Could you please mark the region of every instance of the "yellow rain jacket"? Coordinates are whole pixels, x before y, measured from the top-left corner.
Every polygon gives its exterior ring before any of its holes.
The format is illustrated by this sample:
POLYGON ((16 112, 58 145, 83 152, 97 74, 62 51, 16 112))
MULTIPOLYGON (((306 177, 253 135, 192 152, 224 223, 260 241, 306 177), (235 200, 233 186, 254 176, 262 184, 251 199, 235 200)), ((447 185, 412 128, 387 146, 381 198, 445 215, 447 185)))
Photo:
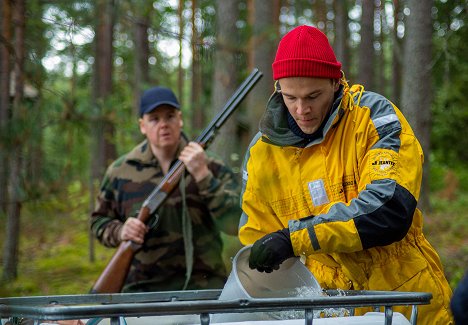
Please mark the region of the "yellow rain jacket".
MULTIPOLYGON (((324 289, 406 291, 432 293, 433 297, 430 305, 419 306, 418 324, 453 324, 449 308, 451 290, 445 278, 439 257, 422 232, 423 220, 421 211, 416 208, 422 175, 423 154, 420 145, 407 121, 397 107, 380 95, 366 91, 359 84, 350 88, 343 78, 340 92, 334 103, 329 117, 323 126, 323 134, 311 141, 295 135, 288 126, 287 113, 281 94, 273 94, 260 124, 260 132, 251 143, 244 160, 242 204, 243 214, 240 222, 239 237, 244 246, 252 243, 267 234, 289 226, 295 256, 305 256, 307 265, 324 289)), ((409 320, 412 307, 395 307, 394 311, 402 312, 409 320)))

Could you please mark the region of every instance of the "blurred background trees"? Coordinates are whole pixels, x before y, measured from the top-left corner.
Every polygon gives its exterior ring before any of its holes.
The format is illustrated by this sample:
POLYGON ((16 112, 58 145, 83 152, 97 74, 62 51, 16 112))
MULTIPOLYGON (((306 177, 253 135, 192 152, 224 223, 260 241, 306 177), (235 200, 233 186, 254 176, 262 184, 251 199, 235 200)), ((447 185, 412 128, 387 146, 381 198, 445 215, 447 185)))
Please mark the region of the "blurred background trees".
MULTIPOLYGON (((71 262, 63 255, 45 263, 44 269, 67 270, 59 267, 61 259, 80 266, 83 273, 93 273, 87 267, 99 269, 106 262, 107 252, 95 252, 94 241, 85 236, 74 241, 74 233, 87 234, 87 222, 102 175, 109 162, 127 151, 142 137, 137 127, 139 93, 154 84, 173 88, 181 102, 188 137, 194 138, 223 105, 251 69, 256 66, 264 73, 264 77, 216 139, 210 150, 227 161, 238 173, 246 146, 257 131, 258 121, 273 90, 271 67, 278 41, 285 33, 297 25, 308 24, 318 27, 329 37, 350 83, 363 83, 366 89, 380 92, 392 100, 408 117, 425 151, 425 165, 421 207, 427 215, 429 230, 448 234, 434 237, 445 263, 455 256, 460 266, 468 262, 467 242, 447 240, 466 237, 467 223, 462 221, 463 208, 453 211, 467 202, 468 116, 464 94, 468 79, 466 14, 468 5, 464 0, 345 0, 341 1, 321 0, 154 0, 84 0, 80 1, 4 0, 0 2, 0 213, 2 280, 13 285, 6 294, 22 294, 48 290, 34 283, 25 288, 24 274, 30 277, 41 268, 35 258, 50 254, 59 247, 86 247, 73 253, 82 259, 71 262), (32 248, 42 250, 46 253, 36 254, 32 248), (450 221, 450 215, 457 217, 456 222, 450 221)), ((450 264, 446 270, 453 285, 461 276, 463 267, 450 264)))

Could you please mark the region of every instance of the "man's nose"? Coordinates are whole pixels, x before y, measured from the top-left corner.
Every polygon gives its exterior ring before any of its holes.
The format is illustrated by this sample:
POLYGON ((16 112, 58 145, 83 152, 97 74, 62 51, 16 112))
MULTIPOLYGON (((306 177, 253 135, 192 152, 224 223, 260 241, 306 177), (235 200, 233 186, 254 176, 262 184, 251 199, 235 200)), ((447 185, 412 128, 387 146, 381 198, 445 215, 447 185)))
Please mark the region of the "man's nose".
POLYGON ((168 125, 170 122, 170 118, 161 118, 162 125, 168 125))
POLYGON ((302 99, 298 99, 297 104, 297 113, 300 114, 304 114, 309 108, 309 106, 306 100, 302 99))

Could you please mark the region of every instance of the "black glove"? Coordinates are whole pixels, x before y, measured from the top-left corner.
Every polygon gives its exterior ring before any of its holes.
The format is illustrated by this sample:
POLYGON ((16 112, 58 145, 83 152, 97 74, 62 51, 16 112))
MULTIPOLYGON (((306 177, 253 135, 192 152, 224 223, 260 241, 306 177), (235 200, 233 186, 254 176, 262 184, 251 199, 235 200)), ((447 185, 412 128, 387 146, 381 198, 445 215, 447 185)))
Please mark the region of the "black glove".
POLYGON ((288 228, 283 229, 266 235, 254 243, 251 249, 249 260, 249 267, 252 269, 256 269, 260 272, 265 272, 270 273, 274 270, 278 270, 281 263, 287 259, 294 256, 292 245, 290 238, 290 233, 288 228))

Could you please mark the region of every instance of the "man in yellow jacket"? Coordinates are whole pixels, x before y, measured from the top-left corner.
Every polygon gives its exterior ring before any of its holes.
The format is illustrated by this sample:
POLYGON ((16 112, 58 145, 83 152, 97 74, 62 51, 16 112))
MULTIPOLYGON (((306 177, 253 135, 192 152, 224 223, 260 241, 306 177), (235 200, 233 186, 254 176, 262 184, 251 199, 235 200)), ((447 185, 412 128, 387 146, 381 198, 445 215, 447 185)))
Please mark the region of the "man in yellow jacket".
MULTIPOLYGON (((272 68, 276 91, 271 97, 260 123, 260 132, 253 140, 246 154, 243 173, 242 213, 239 236, 244 245, 253 244, 249 261, 250 268, 272 273, 286 259, 293 256, 304 256, 307 266, 325 289, 405 291, 430 292, 434 296, 430 305, 419 306, 418 324, 449 324, 453 322, 449 309, 451 290, 445 278, 439 257, 422 232, 423 216, 416 206, 420 193, 423 157, 422 149, 410 126, 398 108, 383 96, 365 90, 362 85, 349 86, 326 36, 315 27, 299 26, 287 33, 280 42, 272 68)), ((411 307, 394 307, 410 318, 411 307)))

